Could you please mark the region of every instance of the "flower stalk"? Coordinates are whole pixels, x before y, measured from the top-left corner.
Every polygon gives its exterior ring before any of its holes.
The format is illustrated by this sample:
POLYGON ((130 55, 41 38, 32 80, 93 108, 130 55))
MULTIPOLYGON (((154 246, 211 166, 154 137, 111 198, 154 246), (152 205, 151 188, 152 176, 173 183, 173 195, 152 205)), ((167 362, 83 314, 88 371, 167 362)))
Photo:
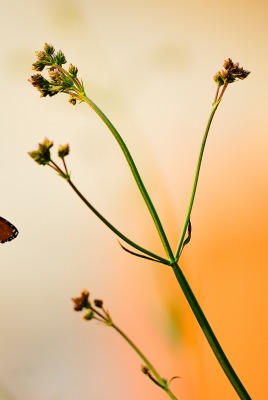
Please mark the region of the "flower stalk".
POLYGON ((32 158, 40 165, 47 165, 59 174, 62 178, 66 180, 71 187, 78 196, 93 213, 113 232, 120 238, 125 242, 142 253, 147 255, 147 257, 136 254, 141 257, 148 258, 153 261, 157 261, 163 264, 170 265, 169 261, 146 249, 136 243, 130 239, 126 236, 113 225, 91 204, 83 195, 76 186, 71 179, 70 171, 68 171, 67 164, 65 158, 69 153, 70 149, 69 145, 59 146, 58 151, 58 156, 61 160, 63 164, 63 169, 52 159, 51 154, 51 149, 54 144, 53 142, 46 138, 38 145, 38 149, 28 152, 31 158, 32 158))
POLYGON ((113 328, 128 344, 136 353, 141 359, 145 366, 142 366, 141 371, 146 375, 159 387, 163 389, 172 400, 178 400, 170 389, 169 384, 173 378, 168 382, 166 379, 162 378, 155 368, 149 360, 127 335, 114 323, 109 312, 103 308, 103 300, 95 299, 94 302, 94 307, 89 300, 89 291, 84 290, 78 298, 73 298, 74 306, 74 311, 79 311, 86 310, 86 314, 84 316, 84 320, 91 320, 95 319, 105 325, 113 328))
POLYGON ((189 223, 195 198, 200 171, 204 153, 206 143, 211 124, 216 111, 220 103, 220 98, 213 104, 211 113, 208 120, 201 146, 199 155, 195 174, 193 184, 192 190, 189 202, 185 220, 176 252, 175 257, 178 261, 182 251, 184 240, 189 223))

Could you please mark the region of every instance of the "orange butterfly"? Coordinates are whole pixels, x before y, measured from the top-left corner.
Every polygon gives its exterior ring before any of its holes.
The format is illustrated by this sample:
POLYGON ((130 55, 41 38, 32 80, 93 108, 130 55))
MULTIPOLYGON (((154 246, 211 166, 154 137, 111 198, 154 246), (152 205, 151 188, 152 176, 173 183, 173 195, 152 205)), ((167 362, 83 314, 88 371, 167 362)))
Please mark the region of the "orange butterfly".
POLYGON ((4 243, 12 240, 17 237, 18 233, 19 233, 16 227, 8 221, 2 217, 0 217, 0 243, 4 243))

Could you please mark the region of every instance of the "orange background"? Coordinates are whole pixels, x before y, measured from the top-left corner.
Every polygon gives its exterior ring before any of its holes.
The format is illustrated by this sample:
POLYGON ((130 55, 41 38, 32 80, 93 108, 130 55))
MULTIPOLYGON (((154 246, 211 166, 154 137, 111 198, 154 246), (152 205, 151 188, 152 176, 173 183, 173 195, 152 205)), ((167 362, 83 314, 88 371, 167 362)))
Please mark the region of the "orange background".
POLYGON ((230 57, 252 72, 246 80, 230 85, 216 114, 209 137, 192 217, 193 236, 182 257, 181 266, 232 364, 254 400, 266 400, 268 396, 266 380, 268 318, 267 307, 267 201, 268 195, 267 118, 267 3, 260 0, 253 2, 171 1, 119 1, 47 0, 22 2, 15 0, 1 4, 1 144, 0 153, 1 214, 15 224, 21 232, 16 240, 1 247, 0 290, 1 317, 0 334, 0 400, 43 400, 166 399, 167 395, 140 373, 140 360, 114 332, 93 322, 87 323, 73 311, 70 298, 78 295, 83 288, 90 289, 93 298, 101 298, 116 322, 145 353, 161 374, 167 378, 178 375, 171 385, 179 400, 236 400, 237 396, 218 365, 189 309, 171 270, 167 267, 132 257, 121 250, 114 235, 93 216, 62 180, 47 168, 38 167, 27 155, 46 136, 57 144, 69 143, 72 151, 68 160, 73 180, 89 200, 119 229, 138 243, 164 256, 161 245, 123 157, 106 127, 86 105, 69 106, 66 95, 42 100, 28 82, 35 50, 41 50, 45 41, 64 51, 68 61, 78 66, 88 94, 108 116, 122 135, 134 158, 165 227, 173 247, 176 248, 187 207, 199 147, 216 89, 212 77, 222 66, 223 60, 230 57))

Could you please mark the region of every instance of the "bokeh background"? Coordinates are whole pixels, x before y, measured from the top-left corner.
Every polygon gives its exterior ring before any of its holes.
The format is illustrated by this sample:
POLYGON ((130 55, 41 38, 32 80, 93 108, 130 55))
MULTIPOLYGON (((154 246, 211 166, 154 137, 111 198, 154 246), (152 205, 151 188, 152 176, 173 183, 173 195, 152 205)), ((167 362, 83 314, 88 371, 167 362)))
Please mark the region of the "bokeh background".
POLYGON ((166 395, 140 372, 140 360, 114 332, 94 322, 86 323, 79 314, 73 312, 70 298, 77 296, 83 288, 89 289, 93 298, 101 298, 117 323, 141 348, 164 377, 180 376, 171 385, 179 400, 236 400, 237 396, 220 369, 169 268, 133 257, 121 249, 115 236, 90 213, 65 182, 49 169, 38 166, 26 155, 46 136, 57 144, 69 143, 72 149, 68 160, 73 180, 88 199, 116 226, 135 241, 164 256, 161 245, 123 157, 106 127, 85 104, 71 106, 64 95, 42 100, 27 81, 36 55, 46 41, 64 52, 68 61, 78 66, 88 94, 108 116, 125 139, 161 217, 173 247, 176 247, 185 214, 201 139, 216 89, 212 77, 222 66, 223 60, 230 57, 252 72, 248 79, 229 86, 215 118, 208 142, 192 218, 193 236, 182 257, 181 266, 230 360, 254 400, 266 400, 268 396, 267 379, 268 335, 267 290, 267 262, 268 136, 267 25, 268 3, 262 0, 217 3, 207 0, 201 1, 77 0, 1 1, 0 27, 1 37, 1 137, 0 156, 1 214, 17 226, 21 233, 15 241, 1 246, 0 279, 0 400, 43 400, 166 399, 166 395))

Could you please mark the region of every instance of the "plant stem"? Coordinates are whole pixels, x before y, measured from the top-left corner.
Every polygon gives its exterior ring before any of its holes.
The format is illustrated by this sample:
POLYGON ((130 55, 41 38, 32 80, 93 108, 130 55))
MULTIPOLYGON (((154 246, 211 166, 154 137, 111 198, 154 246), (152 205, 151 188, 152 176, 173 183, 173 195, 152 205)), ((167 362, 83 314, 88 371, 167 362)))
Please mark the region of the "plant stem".
MULTIPOLYGON (((218 361, 230 382, 237 393, 242 400, 250 400, 250 397, 231 365, 219 343, 194 294, 177 262, 172 263, 174 273, 188 302, 205 336, 218 361)), ((175 257, 178 261, 182 249, 186 232, 190 219, 196 192, 203 156, 206 143, 209 131, 213 118, 222 98, 222 94, 217 100, 218 90, 216 95, 204 134, 199 154, 192 190, 185 220, 175 257)))
POLYGON ((161 263, 170 265, 169 261, 159 256, 140 246, 128 238, 117 229, 93 207, 91 203, 85 198, 70 179, 66 179, 69 184, 75 192, 80 198, 95 215, 109 228, 119 237, 127 243, 141 252, 146 254, 155 259, 160 261, 161 263))
POLYGON ((251 400, 251 398, 234 370, 231 365, 218 341, 213 331, 200 306, 196 298, 183 273, 178 264, 179 263, 174 263, 173 266, 174 273, 189 304, 204 334, 213 352, 226 375, 241 400, 251 400))
POLYGON ((134 178, 144 200, 151 215, 168 258, 172 261, 174 260, 174 256, 162 225, 158 215, 147 191, 144 185, 136 166, 132 157, 125 143, 119 133, 108 118, 106 116, 93 101, 86 96, 86 94, 82 94, 84 96, 80 95, 81 100, 85 101, 98 115, 106 125, 109 129, 119 145, 128 163, 134 178))
POLYGON ((209 117, 208 121, 203 138, 198 159, 192 190, 190 199, 186 216, 184 224, 178 245, 175 257, 176 260, 178 260, 181 253, 182 248, 186 232, 189 222, 191 215, 192 210, 196 192, 198 182, 202 160, 207 139, 210 127, 215 113, 220 102, 220 99, 213 104, 211 113, 209 117))
POLYGON ((168 386, 166 382, 159 374, 150 362, 146 357, 140 350, 130 339, 119 327, 112 322, 111 321, 111 325, 126 341, 139 356, 150 371, 153 374, 161 388, 166 391, 170 398, 174 400, 178 400, 175 396, 171 391, 168 386))

